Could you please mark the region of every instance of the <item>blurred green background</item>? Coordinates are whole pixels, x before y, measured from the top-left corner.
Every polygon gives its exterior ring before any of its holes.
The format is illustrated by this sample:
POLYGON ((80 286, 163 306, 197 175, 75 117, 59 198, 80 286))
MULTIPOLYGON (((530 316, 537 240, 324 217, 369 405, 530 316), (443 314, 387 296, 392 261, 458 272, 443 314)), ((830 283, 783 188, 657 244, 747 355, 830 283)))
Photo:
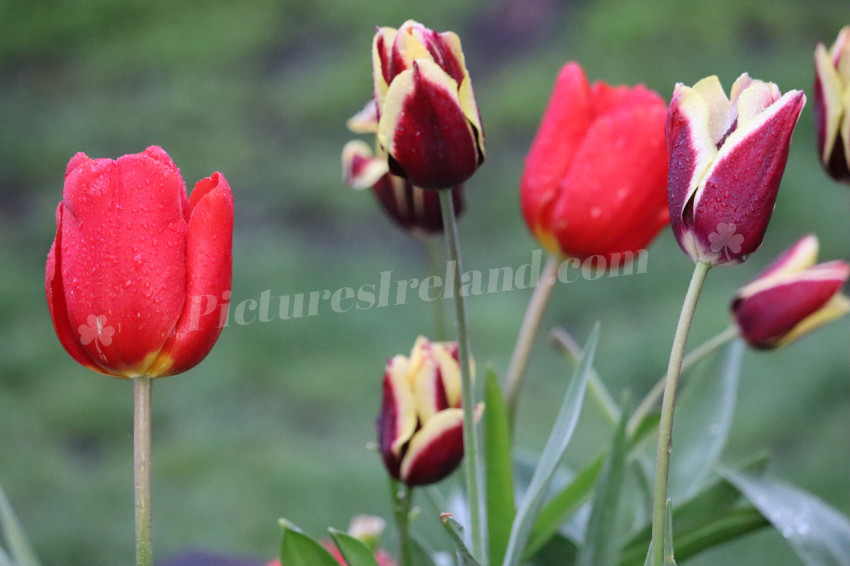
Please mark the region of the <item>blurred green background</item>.
MULTIPOLYGON (((814 47, 819 40, 829 43, 850 17, 846 0, 592 0, 400 1, 306 0, 228 2, 9 0, 0 2, 0 415, 0 479, 45 564, 111 566, 130 563, 133 554, 131 384, 94 374, 73 362, 54 335, 43 294, 44 261, 55 231, 54 214, 67 161, 80 150, 93 157, 117 157, 157 143, 169 152, 189 185, 218 169, 232 184, 236 206, 233 300, 237 302, 269 290, 275 296, 373 283, 388 269, 396 279, 424 276, 427 258, 419 241, 400 232, 382 214, 371 195, 347 190, 340 181, 339 150, 351 136, 343 124, 371 95, 370 43, 376 25, 398 26, 408 18, 461 35, 487 137, 487 162, 469 183, 461 233, 467 270, 522 265, 537 247, 519 215, 516 193, 524 159, 559 67, 571 58, 581 62, 591 80, 648 85, 668 99, 676 82, 691 83, 716 73, 727 88, 741 72, 811 94, 814 47)), ((154 390, 154 537, 160 558, 187 547, 271 558, 278 547, 278 517, 286 516, 315 535, 329 526, 343 529, 355 513, 388 514, 387 489, 379 459, 369 451, 385 359, 410 349, 417 334, 433 332, 432 305, 412 300, 407 305, 336 314, 325 308, 318 317, 228 327, 205 363, 179 377, 157 381, 154 390)), ((780 352, 746 354, 740 398, 726 461, 732 463, 764 447, 773 451, 770 469, 850 514, 850 387, 847 318, 780 352)), ((691 268, 667 230, 652 245, 646 275, 578 282, 557 288, 543 327, 562 325, 583 341, 595 321, 603 325, 597 368, 617 398, 624 387, 641 397, 666 367, 669 345, 691 268)), ((822 174, 815 154, 810 99, 798 126, 776 211, 763 248, 741 267, 713 271, 699 307, 690 343, 696 345, 727 326, 730 294, 803 233, 820 235, 823 259, 850 256, 850 192, 822 174)), ((480 368, 490 363, 503 375, 530 292, 517 290, 474 297, 468 303, 473 351, 480 368)), ((518 442, 526 449, 541 449, 569 374, 569 365, 541 338, 536 346, 518 424, 518 442)), ((767 530, 688 562, 692 564, 799 564, 777 534, 767 530)), ((600 420, 587 410, 568 460, 581 463, 596 447, 600 420)))

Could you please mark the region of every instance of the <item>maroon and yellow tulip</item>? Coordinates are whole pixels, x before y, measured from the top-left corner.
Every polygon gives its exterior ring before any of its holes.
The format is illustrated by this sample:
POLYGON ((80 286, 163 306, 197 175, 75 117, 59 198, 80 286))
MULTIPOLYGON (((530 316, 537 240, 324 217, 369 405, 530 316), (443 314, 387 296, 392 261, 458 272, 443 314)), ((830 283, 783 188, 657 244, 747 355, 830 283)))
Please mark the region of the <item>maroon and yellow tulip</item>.
POLYGON ((713 265, 729 265, 743 262, 762 242, 774 205, 786 162, 793 131, 805 102, 803 91, 795 90, 782 95, 775 84, 752 79, 744 73, 733 85, 730 98, 726 96, 716 75, 702 80, 691 88, 677 83, 669 108, 666 127, 669 164, 668 194, 671 225, 680 247, 692 260, 713 265))
POLYGON ((602 82, 590 84, 578 63, 571 62, 563 67, 556 81, 555 87, 526 161, 521 181, 521 202, 523 214, 529 229, 548 251, 582 259, 597 255, 609 257, 614 254, 637 251, 647 246, 668 222, 666 194, 667 164, 664 142, 664 123, 667 107, 660 95, 643 87, 610 86, 602 82))
POLYGON ((437 33, 410 19, 398 29, 386 27, 379 29, 373 41, 373 66, 375 114, 378 120, 377 134, 379 145, 387 152, 389 171, 424 189, 451 189, 463 184, 485 160, 484 138, 479 114, 458 36, 452 32, 437 33))
POLYGON ((750 346, 760 349, 770 349, 786 345, 807 333, 846 314, 850 309, 850 299, 840 293, 850 275, 850 265, 843 261, 834 261, 815 265, 818 253, 818 239, 813 235, 807 235, 786 251, 755 279, 737 292, 733 298, 731 305, 732 316, 741 336, 750 346))
POLYGON ((463 457, 463 412, 461 408, 461 382, 456 343, 434 343, 421 336, 416 342, 409 357, 398 355, 389 360, 384 377, 381 411, 377 421, 378 443, 386 467, 391 476, 411 486, 435 483, 450 474, 460 463, 463 457))
POLYGON ((817 136, 817 146, 821 162, 824 168, 831 177, 838 181, 850 183, 850 26, 846 26, 841 31, 828 52, 823 43, 818 44, 815 53, 814 113, 817 136))
MULTIPOLYGON (((398 226, 414 234, 425 236, 444 232, 438 192, 427 191, 413 185, 407 180, 389 172, 386 159, 374 156, 368 144, 359 140, 354 140, 347 143, 342 152, 344 182, 350 187, 358 190, 370 188, 386 213, 398 226)), ((463 187, 456 187, 452 192, 455 213, 458 217, 463 211, 463 187)))
POLYGON ((142 376, 161 377, 186 371, 201 361, 213 346, 222 329, 221 315, 229 301, 231 282, 231 248, 233 217, 233 199, 228 183, 220 172, 198 182, 190 197, 178 169, 163 149, 153 146, 138 154, 126 155, 118 159, 91 159, 81 152, 72 157, 66 170, 63 198, 57 209, 57 232, 46 263, 46 295, 51 317, 60 342, 75 360, 94 371, 121 378, 142 376), (205 308, 209 297, 221 302, 222 309, 205 308))

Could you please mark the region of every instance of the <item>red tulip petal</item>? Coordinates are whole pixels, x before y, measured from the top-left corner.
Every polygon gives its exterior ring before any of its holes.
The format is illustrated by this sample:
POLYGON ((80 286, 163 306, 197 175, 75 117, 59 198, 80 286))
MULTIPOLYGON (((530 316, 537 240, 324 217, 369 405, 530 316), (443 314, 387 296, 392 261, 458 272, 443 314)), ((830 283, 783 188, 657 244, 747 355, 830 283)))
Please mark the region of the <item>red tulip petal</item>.
POLYGON ((107 373, 128 377, 142 374, 163 345, 182 311, 185 294, 185 213, 188 209, 184 184, 176 167, 160 148, 149 148, 145 153, 124 156, 115 161, 107 159, 90 160, 76 156, 66 177, 61 242, 61 266, 69 323, 73 330, 88 326, 90 316, 95 316, 115 333, 110 341, 94 340, 82 346, 107 373))
POLYGON ((199 363, 211 350, 222 330, 230 297, 232 264, 231 255, 234 208, 231 190, 224 176, 215 172, 211 177, 198 181, 190 197, 191 215, 186 234, 186 301, 179 319, 168 341, 149 370, 150 376, 157 377, 176 374, 187 370, 199 363))
POLYGON ((56 249, 62 250, 62 225, 63 203, 59 203, 56 214, 57 228, 55 239, 48 254, 46 270, 46 296, 50 314, 59 340, 68 353, 80 364, 90 369, 103 373, 102 369, 91 359, 87 350, 81 346, 79 335, 69 322, 64 287, 62 278, 61 253, 57 254, 56 249))
MULTIPOLYGON (((527 157, 521 181, 521 204, 524 217, 531 230, 544 244, 548 238, 543 234, 549 234, 555 227, 552 205, 559 192, 559 184, 571 167, 586 131, 592 119, 592 103, 589 84, 583 71, 577 63, 571 62, 564 66, 559 74, 539 128, 527 157)), ((559 251, 556 243, 552 242, 550 234, 550 251, 559 251)))
POLYGON ((418 422, 416 413, 414 396, 407 377, 408 365, 408 359, 403 356, 397 356, 388 362, 383 382, 383 392, 381 410, 377 421, 378 443, 386 468, 393 478, 400 479, 400 469, 403 449, 414 433, 418 422))
POLYGON ((610 256, 615 253, 634 252, 646 247, 667 223, 667 158, 664 148, 664 125, 667 107, 659 100, 651 106, 626 107, 618 112, 611 112, 592 122, 576 152, 572 166, 560 182, 556 199, 547 212, 555 221, 551 229, 563 254, 583 259, 595 255, 610 256))

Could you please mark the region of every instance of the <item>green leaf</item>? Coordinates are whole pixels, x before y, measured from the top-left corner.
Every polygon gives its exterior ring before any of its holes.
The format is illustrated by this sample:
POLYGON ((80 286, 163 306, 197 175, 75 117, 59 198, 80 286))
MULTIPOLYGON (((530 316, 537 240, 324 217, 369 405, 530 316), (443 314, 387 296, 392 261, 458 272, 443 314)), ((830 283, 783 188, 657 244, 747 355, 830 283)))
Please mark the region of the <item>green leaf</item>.
POLYGON ((378 566, 377 562, 371 550, 360 540, 345 533, 329 528, 329 532, 341 554, 349 566, 378 566))
POLYGON ((571 482, 545 505, 539 514, 526 546, 523 559, 528 560, 540 549, 557 533, 559 528, 570 516, 574 514, 587 499, 593 490, 598 475, 605 461, 605 453, 602 453, 588 464, 573 478, 571 482))
POLYGON ((2 548, 0 548, 0 566, 14 566, 8 556, 2 548))
POLYGON ((280 519, 279 523, 283 529, 280 556, 281 564, 287 566, 340 566, 335 558, 319 543, 302 532, 295 525, 284 519, 280 519))
POLYGON ((616 536, 617 517, 624 477, 628 447, 626 431, 629 413, 628 398, 621 405, 619 422, 614 434, 609 451, 595 487, 592 507, 584 543, 580 548, 577 562, 578 566, 616 566, 619 559, 620 542, 616 536))
POLYGON ((673 435, 674 450, 672 454, 669 485, 670 498, 677 502, 690 498, 708 481, 727 440, 735 408, 741 363, 744 349, 743 341, 737 340, 728 346, 718 380, 711 372, 690 381, 684 389, 676 407, 676 424, 673 435))
POLYGON ((40 566, 40 563, 20 523, 17 518, 7 497, 0 485, 0 532, 3 532, 7 548, 15 566, 40 566))
POLYGON ((446 513, 440 516, 440 521, 445 528, 455 546, 459 566, 480 566, 468 549, 463 541, 463 528, 458 522, 451 518, 451 515, 446 513))
POLYGON ((805 564, 813 566, 841 566, 847 564, 847 559, 850 555, 850 522, 845 516, 810 493, 774 478, 724 470, 723 475, 741 491, 749 500, 773 525, 776 530, 782 535, 805 564))
POLYGON ((487 503, 487 513, 489 533, 489 557, 492 564, 500 564, 505 555, 512 522, 516 513, 511 455, 511 439, 507 412, 499 382, 492 368, 488 368, 485 386, 485 405, 488 409, 484 412, 487 503))
POLYGON ((524 498, 518 510, 513 524, 503 566, 513 566, 518 564, 545 498, 552 478, 569 444, 576 426, 583 402, 589 376, 592 370, 592 364, 599 335, 599 325, 595 326, 584 348, 580 363, 576 368, 564 398, 554 426, 541 455, 524 498))

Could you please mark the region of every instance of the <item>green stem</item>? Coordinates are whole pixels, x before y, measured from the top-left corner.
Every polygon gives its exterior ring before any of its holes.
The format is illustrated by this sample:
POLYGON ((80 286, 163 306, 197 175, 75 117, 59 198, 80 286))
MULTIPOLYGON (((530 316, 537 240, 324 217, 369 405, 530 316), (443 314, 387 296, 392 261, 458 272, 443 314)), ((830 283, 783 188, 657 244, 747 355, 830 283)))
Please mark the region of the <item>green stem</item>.
POLYGON ((505 401, 509 421, 514 422, 518 400, 530 354, 538 329, 556 281, 556 276, 560 261, 560 257, 550 253, 531 298, 525 314, 509 364, 505 380, 505 401))
MULTIPOLYGON (((430 275, 441 278, 445 273, 441 270, 442 264, 442 257, 439 238, 430 236, 426 236, 422 238, 426 248, 428 259, 428 267, 430 275)), ((442 299, 433 301, 435 329, 434 339, 438 341, 443 341, 447 339, 448 335, 444 306, 442 299)))
POLYGON ((412 566, 412 555, 410 551, 409 522, 412 505, 413 489, 407 486, 403 483, 390 478, 391 500, 392 498, 394 516, 399 538, 399 562, 400 566, 412 566))
POLYGON ((476 399, 471 373, 469 346, 464 301, 461 292, 461 278, 462 270, 455 212, 451 192, 444 190, 439 192, 443 223, 449 260, 454 264, 453 296, 455 300, 458 338, 458 355, 461 375, 463 420, 464 464, 466 487, 469 506, 471 541, 473 554, 482 566, 489 566, 486 554, 487 544, 487 529, 485 507, 484 477, 479 463, 480 445, 478 429, 474 418, 476 399))
POLYGON ((656 566, 664 566, 664 535, 670 455, 672 450, 671 442, 676 394, 686 342, 700 293, 711 265, 697 261, 683 305, 674 338, 665 382, 658 436, 652 520, 651 565, 656 566))
POLYGON ((136 560, 137 566, 152 566, 152 527, 150 470, 151 454, 151 415, 152 381, 149 376, 133 377, 134 395, 134 467, 135 501, 136 560))
MULTIPOLYGON (((696 348, 685 356, 683 360, 680 373, 683 374, 700 360, 734 339, 738 336, 738 331, 734 326, 730 326, 696 348)), ((630 436, 634 434, 640 424, 653 409, 662 396, 666 381, 666 375, 661 377, 643 399, 633 414, 629 421, 627 430, 630 436)))

